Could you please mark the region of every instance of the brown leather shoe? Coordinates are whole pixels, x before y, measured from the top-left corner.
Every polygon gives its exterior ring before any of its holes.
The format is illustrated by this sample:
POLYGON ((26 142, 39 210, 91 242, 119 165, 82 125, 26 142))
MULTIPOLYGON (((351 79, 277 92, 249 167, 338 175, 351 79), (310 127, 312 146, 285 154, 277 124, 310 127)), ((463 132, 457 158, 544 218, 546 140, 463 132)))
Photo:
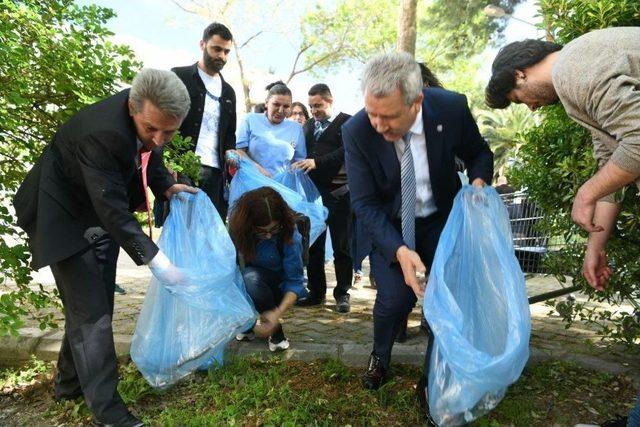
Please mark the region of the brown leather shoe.
POLYGON ((362 378, 363 386, 367 389, 373 390, 377 390, 381 386, 385 379, 386 371, 381 362, 378 356, 372 353, 369 359, 368 368, 362 378))

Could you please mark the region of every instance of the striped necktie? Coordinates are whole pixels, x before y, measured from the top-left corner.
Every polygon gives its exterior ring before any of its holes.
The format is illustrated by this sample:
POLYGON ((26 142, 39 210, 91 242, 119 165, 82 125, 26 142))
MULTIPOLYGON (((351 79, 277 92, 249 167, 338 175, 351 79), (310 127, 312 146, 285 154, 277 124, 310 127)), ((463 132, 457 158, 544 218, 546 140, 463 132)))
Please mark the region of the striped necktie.
POLYGON ((411 131, 403 136, 405 144, 404 152, 401 158, 401 224, 402 236, 405 243, 411 250, 415 250, 415 220, 416 198, 416 186, 414 166, 410 143, 411 137, 411 131))

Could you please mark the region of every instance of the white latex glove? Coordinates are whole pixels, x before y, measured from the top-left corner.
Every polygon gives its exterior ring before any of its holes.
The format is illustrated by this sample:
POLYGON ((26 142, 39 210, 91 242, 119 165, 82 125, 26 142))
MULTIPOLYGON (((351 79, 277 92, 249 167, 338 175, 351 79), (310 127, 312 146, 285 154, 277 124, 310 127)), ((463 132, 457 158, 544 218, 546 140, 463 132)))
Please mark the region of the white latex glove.
POLYGON ((150 261, 148 265, 155 278, 161 282, 172 285, 179 285, 186 284, 186 279, 184 274, 181 269, 172 264, 170 261, 162 251, 158 251, 155 257, 150 261))

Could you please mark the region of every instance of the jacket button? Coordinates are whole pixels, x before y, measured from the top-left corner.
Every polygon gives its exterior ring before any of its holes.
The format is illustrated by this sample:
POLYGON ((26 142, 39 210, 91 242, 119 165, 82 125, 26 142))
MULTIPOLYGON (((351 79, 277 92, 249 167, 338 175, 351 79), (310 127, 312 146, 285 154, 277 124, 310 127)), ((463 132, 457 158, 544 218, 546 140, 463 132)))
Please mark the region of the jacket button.
POLYGON ((91 237, 92 240, 96 240, 98 237, 98 235, 97 234, 93 234, 91 237))

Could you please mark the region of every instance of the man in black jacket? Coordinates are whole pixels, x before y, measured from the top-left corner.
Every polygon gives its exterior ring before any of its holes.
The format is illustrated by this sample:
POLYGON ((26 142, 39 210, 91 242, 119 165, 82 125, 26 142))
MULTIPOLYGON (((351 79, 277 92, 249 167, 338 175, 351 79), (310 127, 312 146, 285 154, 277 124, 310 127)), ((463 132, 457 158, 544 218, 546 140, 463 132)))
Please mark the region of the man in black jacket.
MULTIPOLYGON (((333 116, 333 98, 329 87, 325 84, 320 83, 311 87, 308 93, 312 118, 304 125, 304 129, 308 158, 292 165, 306 171, 320 192, 323 202, 329 213, 327 221, 331 235, 337 284, 333 292, 336 303, 336 311, 345 313, 350 311, 350 303, 348 291, 351 286, 353 274, 353 263, 351 254, 352 216, 349 191, 344 161, 344 150, 342 139, 341 126, 351 117, 343 112, 333 116)), ((326 279, 324 267, 326 231, 314 242, 309 251, 308 276, 309 297, 298 302, 302 306, 310 306, 322 304, 325 300, 326 288, 326 279)))
POLYGON ((201 59, 193 65, 172 69, 187 87, 191 100, 191 107, 179 130, 182 137, 191 137, 192 149, 201 158, 201 167, 199 187, 208 195, 224 221, 226 219, 227 203, 224 199, 224 182, 223 173, 225 161, 224 157, 226 150, 235 149, 236 111, 236 99, 234 90, 223 78, 220 72, 227 62, 232 44, 232 35, 229 29, 222 24, 215 22, 205 28, 200 46, 203 53, 201 59))
POLYGON ((141 426, 141 422, 130 413, 117 392, 118 374, 112 327, 116 265, 119 247, 123 248, 137 265, 147 264, 159 280, 178 284, 184 275, 175 267, 142 230, 132 212, 140 207, 148 206, 146 186, 150 187, 157 198, 168 198, 181 191, 196 192, 194 188, 176 183, 162 163, 162 146, 174 136, 189 108, 189 98, 186 88, 174 74, 168 71, 144 69, 135 77, 131 88, 83 109, 61 126, 23 182, 15 196, 14 203, 19 225, 28 235, 34 270, 50 265, 63 304, 65 316, 65 333, 59 355, 55 389, 55 399, 73 399, 82 396, 94 415, 94 425, 141 426))

